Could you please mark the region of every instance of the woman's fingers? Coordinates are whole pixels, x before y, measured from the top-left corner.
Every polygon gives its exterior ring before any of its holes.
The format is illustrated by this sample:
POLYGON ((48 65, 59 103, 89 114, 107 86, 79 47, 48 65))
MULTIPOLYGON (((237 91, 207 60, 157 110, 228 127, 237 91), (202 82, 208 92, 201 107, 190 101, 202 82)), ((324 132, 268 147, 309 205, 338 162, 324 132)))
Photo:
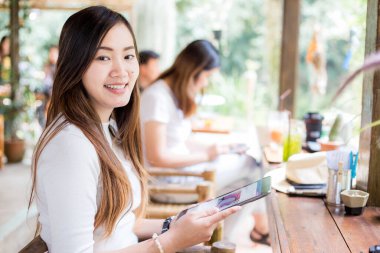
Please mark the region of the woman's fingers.
POLYGON ((197 212, 193 214, 197 217, 195 218, 202 218, 211 216, 219 212, 219 209, 215 207, 214 208, 210 208, 203 211, 197 212))
POLYGON ((219 222, 223 220, 232 214, 240 210, 242 208, 239 206, 235 206, 225 210, 217 212, 209 212, 208 215, 204 215, 203 218, 208 224, 214 224, 219 222))

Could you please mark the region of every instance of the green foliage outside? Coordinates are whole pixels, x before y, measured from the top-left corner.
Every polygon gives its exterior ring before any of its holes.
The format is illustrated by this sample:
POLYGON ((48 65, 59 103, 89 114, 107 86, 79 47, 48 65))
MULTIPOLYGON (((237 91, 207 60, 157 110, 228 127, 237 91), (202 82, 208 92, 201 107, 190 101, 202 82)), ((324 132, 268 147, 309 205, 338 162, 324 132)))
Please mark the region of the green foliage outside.
MULTIPOLYGON (((282 12, 281 1, 273 0, 262 1, 258 0, 247 1, 243 0, 229 1, 205 0, 201 6, 197 0, 177 0, 178 16, 178 49, 183 48, 186 44, 195 39, 204 38, 213 40, 218 45, 213 36, 213 30, 218 29, 222 30, 222 36, 220 46, 222 57, 221 77, 208 88, 208 92, 223 95, 226 99, 227 103, 221 106, 205 108, 203 110, 210 111, 242 118, 252 114, 258 124, 265 124, 267 111, 276 108, 278 101, 278 84, 282 12), (256 71, 257 75, 257 80, 254 86, 254 94, 249 97, 246 76, 256 71), (254 99, 250 104, 252 108, 247 107, 248 99, 254 99)), ((299 84, 296 96, 297 100, 297 111, 295 117, 300 119, 307 111, 318 111, 323 112, 332 107, 358 114, 361 110, 361 80, 356 80, 351 89, 345 92, 335 105, 331 106, 330 101, 345 75, 362 63, 364 55, 365 25, 366 20, 366 0, 329 1, 325 0, 302 0, 299 46, 299 84), (326 95, 318 97, 312 105, 310 102, 309 71, 305 58, 315 25, 320 25, 323 41, 328 79, 326 95), (349 40, 350 30, 355 32, 357 44, 352 47, 352 57, 347 70, 342 67, 350 45, 349 40)))
MULTIPOLYGON (((210 0, 199 1, 195 0, 177 0, 177 52, 194 39, 206 38, 212 41, 220 49, 222 57, 222 66, 220 75, 213 78, 207 92, 223 96, 227 100, 224 105, 201 108, 201 111, 214 112, 242 119, 253 116, 256 122, 260 124, 265 123, 267 112, 276 108, 278 104, 278 89, 282 12, 281 0, 236 0, 232 1, 210 0), (213 32, 219 30, 223 33, 219 42, 215 38, 213 32)), ((324 111, 329 106, 328 102, 345 75, 363 61, 365 32, 366 0, 329 1, 325 0, 303 0, 300 31, 299 48, 299 88, 297 94, 297 110, 296 117, 300 119, 305 112, 312 110, 324 111), (327 95, 319 98, 314 105, 310 105, 309 75, 305 57, 315 24, 319 24, 323 33, 328 75, 327 95), (348 49, 350 29, 355 31, 358 43, 353 49, 353 55, 348 70, 342 69, 342 64, 348 49)), ((42 69, 46 60, 49 46, 57 44, 60 31, 63 24, 72 11, 23 10, 23 27, 20 32, 21 76, 21 84, 29 86, 30 90, 35 90, 42 84, 43 74, 42 69)), ((361 80, 357 79, 351 89, 347 90, 334 106, 338 108, 358 114, 361 109, 361 80)), ((6 34, 8 29, 9 16, 7 11, 2 11, 0 17, 0 35, 6 34)))
POLYGON ((232 115, 237 118, 246 118, 248 111, 254 108, 248 108, 247 99, 253 99, 256 108, 262 108, 265 106, 274 107, 274 95, 270 93, 275 87, 275 83, 278 77, 274 75, 270 76, 268 73, 268 69, 265 64, 271 54, 264 54, 262 49, 266 48, 265 43, 266 34, 265 33, 265 6, 262 1, 258 0, 246 1, 242 0, 230 1, 223 1, 223 4, 216 0, 203 1, 201 6, 198 1, 193 0, 177 0, 178 20, 178 27, 177 31, 178 35, 178 51, 193 40, 202 38, 211 40, 220 49, 222 60, 221 76, 213 79, 207 92, 222 95, 226 100, 226 104, 215 107, 201 108, 201 111, 213 111, 226 115, 232 115), (247 75, 254 73, 256 69, 258 79, 254 85, 256 88, 251 97, 247 97, 247 75), (213 30, 221 30, 222 34, 220 42, 214 39, 213 30))
MULTIPOLYGON (((24 8, 20 10, 20 23, 21 27, 19 32, 20 54, 20 61, 19 65, 20 73, 20 86, 14 102, 7 98, 2 99, 0 109, 0 113, 4 114, 5 122, 5 136, 7 139, 12 138, 19 138, 34 142, 40 133, 36 115, 36 108, 38 104, 35 99, 34 92, 41 89, 44 76, 43 67, 46 62, 49 47, 58 43, 58 38, 63 22, 67 19, 68 14, 64 12, 54 11, 41 11, 24 8)), ((0 36, 9 35, 9 11, 2 10, 0 17, 0 36)))
POLYGON ((348 111, 356 115, 361 112, 361 92, 362 80, 358 78, 353 84, 338 100, 334 105, 331 105, 331 99, 344 78, 350 72, 362 64, 364 57, 364 50, 366 19, 366 0, 327 1, 307 0, 303 0, 302 10, 299 47, 300 45, 299 90, 297 97, 297 116, 301 117, 309 110, 314 110, 325 111, 332 107, 342 111, 348 111), (318 23, 321 28, 325 51, 326 65, 328 79, 326 95, 319 97, 315 105, 310 105, 310 101, 308 79, 309 72, 305 60, 307 50, 313 31, 313 26, 318 23), (352 56, 347 69, 343 68, 344 61, 350 47, 350 32, 355 34, 352 49, 352 56))

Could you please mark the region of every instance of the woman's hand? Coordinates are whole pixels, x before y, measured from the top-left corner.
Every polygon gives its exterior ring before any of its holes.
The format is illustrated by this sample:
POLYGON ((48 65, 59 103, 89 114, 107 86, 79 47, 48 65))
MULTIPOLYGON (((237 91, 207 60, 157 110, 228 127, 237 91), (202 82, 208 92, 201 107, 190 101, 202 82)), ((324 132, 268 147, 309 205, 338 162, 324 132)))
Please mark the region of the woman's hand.
POLYGON ((210 240, 211 237, 218 223, 242 208, 238 206, 234 207, 230 208, 223 211, 219 211, 215 208, 204 211, 196 212, 192 213, 188 213, 178 219, 171 224, 170 229, 167 233, 170 234, 171 239, 171 243, 170 248, 181 249, 201 243, 210 240))
POLYGON ((224 154, 229 152, 229 147, 228 145, 218 144, 213 144, 215 145, 211 145, 207 150, 208 157, 209 161, 215 160, 219 155, 224 154))

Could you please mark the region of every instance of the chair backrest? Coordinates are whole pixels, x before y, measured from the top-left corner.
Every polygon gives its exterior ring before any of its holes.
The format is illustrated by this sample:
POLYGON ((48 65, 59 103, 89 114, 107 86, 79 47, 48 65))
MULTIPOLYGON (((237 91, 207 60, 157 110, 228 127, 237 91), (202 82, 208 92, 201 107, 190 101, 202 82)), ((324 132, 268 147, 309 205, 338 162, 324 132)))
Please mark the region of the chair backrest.
MULTIPOLYGON (((151 177, 168 176, 177 176, 194 177, 203 178, 204 181, 196 183, 194 187, 190 187, 176 184, 149 185, 149 194, 171 194, 175 193, 182 194, 196 194, 198 197, 197 202, 202 202, 214 197, 215 175, 215 170, 206 170, 202 172, 193 172, 176 169, 160 168, 149 168, 148 171, 151 177)), ((189 204, 151 203, 146 208, 147 218, 156 219, 164 219, 173 215, 177 215, 181 211, 189 206, 189 204)), ((213 242, 222 240, 223 234, 223 224, 221 221, 215 231, 210 241, 205 244, 211 245, 213 242)))
POLYGON ((191 203, 204 201, 214 197, 215 174, 215 170, 208 170, 201 172, 197 172, 185 171, 178 169, 160 168, 152 167, 148 169, 150 175, 153 183, 148 185, 148 190, 153 201, 147 207, 147 217, 152 218, 165 218, 176 214, 191 204, 191 203), (191 185, 185 185, 173 183, 160 183, 158 184, 154 183, 156 177, 196 177, 204 179, 191 185), (163 197, 161 201, 159 195, 170 195, 170 198, 175 198, 178 194, 179 201, 171 201, 165 202, 165 197, 163 197), (186 197, 187 194, 190 197, 186 197))
POLYGON ((149 189, 149 194, 194 194, 198 195, 197 202, 201 202, 206 200, 214 196, 215 176, 215 170, 207 170, 200 172, 185 171, 178 169, 160 168, 154 167, 148 168, 149 176, 153 177, 196 177, 201 178, 205 181, 196 183, 192 186, 185 186, 176 184, 166 183, 162 185, 149 184, 148 191, 149 189))
POLYGON ((148 169, 150 176, 187 176, 198 177, 202 178, 207 181, 211 181, 211 182, 215 181, 215 171, 213 170, 206 170, 201 172, 185 171, 178 169, 162 168, 152 167, 148 169))
POLYGON ((22 249, 19 253, 46 253, 48 252, 48 248, 46 244, 42 239, 40 236, 37 236, 22 249))

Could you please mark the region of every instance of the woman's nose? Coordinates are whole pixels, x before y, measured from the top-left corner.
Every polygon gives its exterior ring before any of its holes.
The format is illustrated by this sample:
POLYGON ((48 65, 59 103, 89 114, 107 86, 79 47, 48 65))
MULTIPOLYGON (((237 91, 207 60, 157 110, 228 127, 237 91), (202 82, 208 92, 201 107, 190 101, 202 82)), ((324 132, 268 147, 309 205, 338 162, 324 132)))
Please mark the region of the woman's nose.
POLYGON ((111 73, 111 77, 115 77, 124 78, 127 76, 128 76, 127 64, 122 60, 114 60, 111 73))

